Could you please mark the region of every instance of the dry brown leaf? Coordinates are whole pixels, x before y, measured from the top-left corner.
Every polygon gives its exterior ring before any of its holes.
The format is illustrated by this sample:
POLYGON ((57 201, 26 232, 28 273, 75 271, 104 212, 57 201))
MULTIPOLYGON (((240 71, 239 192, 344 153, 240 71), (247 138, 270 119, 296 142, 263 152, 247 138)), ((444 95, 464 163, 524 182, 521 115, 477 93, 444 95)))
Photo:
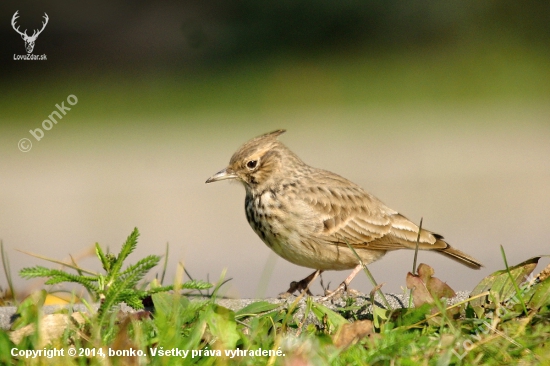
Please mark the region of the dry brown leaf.
POLYGON ((369 320, 363 320, 350 323, 344 324, 334 336, 333 341, 334 345, 340 348, 344 349, 348 347, 352 344, 360 340, 366 336, 374 334, 373 323, 369 320))
POLYGON ((550 264, 546 267, 536 276, 539 281, 541 282, 545 280, 546 278, 550 277, 550 264))
MULTIPOLYGON (((83 324, 84 320, 83 316, 79 313, 74 313, 70 316, 65 314, 51 314, 43 316, 40 322, 39 349, 40 348, 44 347, 62 336, 65 330, 70 327, 76 330, 75 324, 83 324)), ((33 323, 10 333, 9 337, 15 344, 19 344, 24 337, 31 335, 35 332, 35 327, 33 323)))
POLYGON ((299 354, 297 355, 292 355, 288 357, 285 358, 284 365, 287 366, 313 366, 313 363, 304 356, 304 355, 299 354))
POLYGON ((413 302, 415 307, 419 307, 426 303, 431 304, 435 304, 434 297, 440 299, 444 297, 449 298, 456 296, 455 292, 447 284, 435 277, 433 277, 434 271, 431 267, 425 264, 420 264, 418 268, 418 275, 414 275, 409 272, 406 279, 407 288, 412 289, 413 302))

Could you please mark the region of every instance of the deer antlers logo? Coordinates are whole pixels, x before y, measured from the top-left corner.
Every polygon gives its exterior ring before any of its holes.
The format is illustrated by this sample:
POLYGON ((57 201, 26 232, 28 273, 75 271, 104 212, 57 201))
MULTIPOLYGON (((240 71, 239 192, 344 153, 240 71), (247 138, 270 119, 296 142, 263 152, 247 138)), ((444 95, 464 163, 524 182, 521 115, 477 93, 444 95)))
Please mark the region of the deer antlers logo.
POLYGON ((27 29, 23 32, 19 31, 19 26, 16 27, 16 20, 19 16, 17 10, 12 18, 11 24, 13 28, 16 32, 20 34, 25 43, 25 47, 28 54, 32 53, 34 48, 36 39, 44 29, 48 23, 49 19, 48 15, 45 13, 44 17, 45 21, 42 24, 42 29, 38 30, 34 30, 32 36, 27 36, 27 29))

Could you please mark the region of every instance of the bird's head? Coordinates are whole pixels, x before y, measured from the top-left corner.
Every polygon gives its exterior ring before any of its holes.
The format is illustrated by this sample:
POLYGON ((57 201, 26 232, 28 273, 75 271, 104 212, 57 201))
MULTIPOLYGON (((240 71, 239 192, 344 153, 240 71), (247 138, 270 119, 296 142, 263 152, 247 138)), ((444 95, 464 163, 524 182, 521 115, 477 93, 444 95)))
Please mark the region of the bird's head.
POLYGON ((228 166, 224 169, 215 174, 205 182, 208 183, 229 179, 235 179, 242 182, 246 188, 255 191, 260 191, 272 185, 277 183, 278 172, 282 171, 286 159, 298 158, 280 142, 276 138, 286 131, 281 129, 257 137, 247 142, 236 151, 231 158, 228 166))

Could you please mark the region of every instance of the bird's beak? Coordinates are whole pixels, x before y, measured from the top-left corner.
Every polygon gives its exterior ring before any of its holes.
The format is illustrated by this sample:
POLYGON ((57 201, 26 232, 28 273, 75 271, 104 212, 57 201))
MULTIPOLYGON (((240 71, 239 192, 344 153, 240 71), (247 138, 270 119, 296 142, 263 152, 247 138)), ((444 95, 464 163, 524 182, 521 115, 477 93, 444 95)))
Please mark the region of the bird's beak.
POLYGON ((229 179, 234 179, 238 178, 236 174, 231 170, 231 169, 227 168, 218 172, 212 176, 208 179, 207 179, 206 183, 208 183, 229 179))

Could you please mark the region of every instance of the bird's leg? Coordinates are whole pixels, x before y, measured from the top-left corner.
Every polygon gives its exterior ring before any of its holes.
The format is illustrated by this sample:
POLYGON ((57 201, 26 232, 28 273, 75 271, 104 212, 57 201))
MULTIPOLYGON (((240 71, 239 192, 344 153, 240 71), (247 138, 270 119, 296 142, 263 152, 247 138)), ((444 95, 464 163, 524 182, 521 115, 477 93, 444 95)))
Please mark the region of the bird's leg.
POLYGON ((324 271, 321 270, 317 270, 300 281, 292 281, 288 290, 284 293, 279 295, 279 298, 286 298, 292 294, 297 291, 301 292, 302 291, 306 291, 306 294, 312 295, 309 289, 310 284, 324 271))
POLYGON ((323 300, 327 300, 332 298, 336 295, 343 292, 348 290, 348 287, 351 282, 354 278, 362 269, 363 268, 362 264, 358 264, 353 270, 350 274, 334 291, 330 292, 327 289, 325 297, 323 297, 323 300))

